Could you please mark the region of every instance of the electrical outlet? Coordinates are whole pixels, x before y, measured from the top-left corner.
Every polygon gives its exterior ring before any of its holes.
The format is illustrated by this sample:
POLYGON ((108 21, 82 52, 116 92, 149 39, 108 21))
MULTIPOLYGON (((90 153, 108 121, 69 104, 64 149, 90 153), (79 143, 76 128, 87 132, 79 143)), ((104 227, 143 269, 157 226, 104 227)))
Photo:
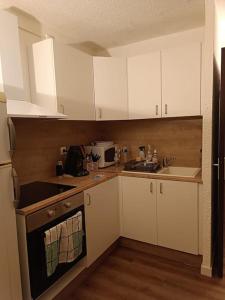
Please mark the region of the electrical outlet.
POLYGON ((67 147, 65 146, 61 146, 60 149, 60 155, 66 155, 67 153, 67 147))

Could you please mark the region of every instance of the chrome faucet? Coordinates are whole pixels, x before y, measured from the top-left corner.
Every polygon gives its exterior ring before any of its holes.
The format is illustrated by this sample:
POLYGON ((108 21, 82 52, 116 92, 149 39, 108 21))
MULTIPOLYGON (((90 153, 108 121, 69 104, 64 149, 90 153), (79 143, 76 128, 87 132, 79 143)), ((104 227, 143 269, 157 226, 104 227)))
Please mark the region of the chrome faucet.
POLYGON ((163 160, 162 163, 163 167, 169 167, 171 164, 171 162, 176 160, 176 157, 175 156, 171 157, 169 157, 165 156, 164 158, 163 156, 163 160))

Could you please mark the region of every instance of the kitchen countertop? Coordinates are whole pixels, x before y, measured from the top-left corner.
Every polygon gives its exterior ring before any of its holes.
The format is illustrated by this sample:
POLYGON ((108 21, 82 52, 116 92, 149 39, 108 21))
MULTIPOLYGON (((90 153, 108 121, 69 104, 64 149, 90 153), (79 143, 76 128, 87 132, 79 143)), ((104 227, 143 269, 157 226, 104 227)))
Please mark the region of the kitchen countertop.
POLYGON ((115 173, 120 176, 125 176, 143 178, 155 179, 164 180, 169 180, 176 181, 191 182, 203 184, 201 170, 193 179, 192 177, 180 176, 175 176, 169 175, 171 176, 160 174, 151 173, 139 172, 127 171, 123 171, 124 166, 122 165, 118 165, 120 166, 112 166, 102 169, 101 168, 101 172, 105 174, 110 173, 115 173))
POLYGON ((49 198, 26 207, 19 209, 16 210, 16 213, 22 215, 26 216, 48 206, 56 203, 71 196, 88 189, 115 177, 117 177, 117 174, 111 172, 107 173, 99 172, 94 172, 96 173, 91 173, 90 175, 82 177, 53 177, 43 181, 74 186, 74 188, 62 193, 49 198))
POLYGON ((122 172, 123 168, 123 164, 118 166, 112 166, 102 169, 97 172, 94 172, 87 176, 81 177, 53 177, 43 181, 47 181, 46 182, 62 184, 74 186, 74 189, 72 189, 39 202, 23 208, 16 210, 17 214, 26 216, 35 212, 36 211, 58 202, 73 195, 88 189, 97 185, 103 182, 118 176, 124 176, 133 177, 154 179, 165 180, 180 181, 187 182, 202 183, 201 172, 198 173, 194 178, 178 176, 169 176, 161 174, 147 173, 127 172, 122 172))

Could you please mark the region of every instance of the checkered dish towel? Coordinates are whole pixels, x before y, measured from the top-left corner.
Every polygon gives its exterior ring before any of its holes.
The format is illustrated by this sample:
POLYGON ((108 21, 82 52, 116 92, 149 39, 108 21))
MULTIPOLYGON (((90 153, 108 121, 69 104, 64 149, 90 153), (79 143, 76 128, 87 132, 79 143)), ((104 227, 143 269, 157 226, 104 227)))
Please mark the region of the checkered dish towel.
POLYGON ((61 223, 61 236, 60 240, 59 259, 59 263, 68 263, 73 261, 81 254, 82 250, 82 240, 83 236, 82 223, 82 214, 83 213, 79 212, 77 214, 72 217, 61 223))
POLYGON ((44 238, 45 245, 46 261, 47 271, 47 275, 48 277, 52 275, 55 271, 55 270, 58 265, 59 261, 59 257, 58 255, 59 251, 59 247, 61 231, 61 224, 58 225, 46 231, 45 232, 45 240, 44 238))
POLYGON ((78 213, 52 228, 46 231, 45 232, 45 240, 44 238, 45 246, 46 257, 47 277, 51 276, 55 271, 59 263, 68 263, 74 261, 82 252, 83 233, 82 224, 82 212, 79 211, 78 213))

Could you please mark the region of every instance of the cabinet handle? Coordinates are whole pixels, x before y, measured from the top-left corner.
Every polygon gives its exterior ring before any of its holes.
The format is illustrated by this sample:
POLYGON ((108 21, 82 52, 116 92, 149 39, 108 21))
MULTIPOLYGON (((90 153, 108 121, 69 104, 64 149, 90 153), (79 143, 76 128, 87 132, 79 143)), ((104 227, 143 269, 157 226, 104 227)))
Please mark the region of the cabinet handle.
POLYGON ((9 132, 10 148, 10 155, 12 159, 13 157, 14 153, 16 149, 16 133, 15 126, 11 118, 8 118, 8 124, 9 132))
POLYGON ((99 119, 103 118, 102 117, 102 109, 100 107, 98 110, 99 119))
POLYGON ((17 208, 19 204, 20 198, 20 186, 18 176, 16 171, 15 168, 12 168, 12 176, 13 180, 14 196, 14 204, 15 208, 17 208))
POLYGON ((163 194, 163 185, 164 184, 160 183, 160 194, 163 194))
POLYGON ((169 105, 165 104, 165 114, 168 114, 168 106, 169 105))
POLYGON ((151 181, 150 186, 150 193, 153 193, 153 183, 151 181))
POLYGON ((158 105, 156 105, 156 115, 158 115, 158 105))
POLYGON ((62 104, 60 104, 62 111, 63 115, 65 111, 64 105, 62 104))
POLYGON ((88 198, 87 206, 90 206, 91 204, 91 197, 89 193, 86 194, 88 198))

